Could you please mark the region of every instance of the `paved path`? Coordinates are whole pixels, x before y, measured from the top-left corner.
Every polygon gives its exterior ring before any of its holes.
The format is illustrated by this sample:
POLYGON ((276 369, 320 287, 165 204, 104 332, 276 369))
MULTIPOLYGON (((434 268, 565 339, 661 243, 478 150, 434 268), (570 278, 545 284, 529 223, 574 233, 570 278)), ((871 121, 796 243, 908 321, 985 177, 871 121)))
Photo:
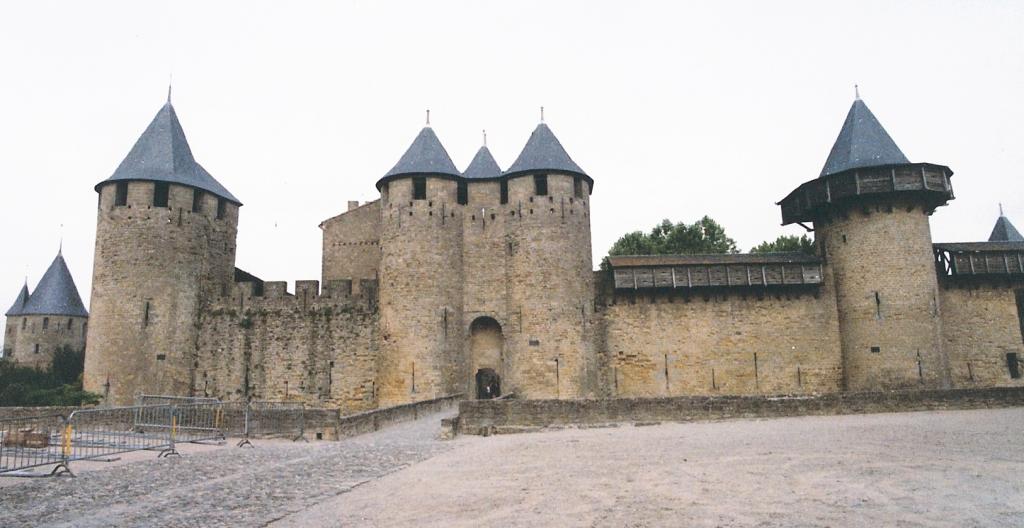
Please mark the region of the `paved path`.
POLYGON ((165 459, 153 459, 81 473, 78 478, 26 479, 0 487, 0 526, 96 527, 119 526, 260 526, 352 490, 367 482, 411 465, 452 448, 455 444, 438 440, 442 413, 367 435, 337 442, 294 443, 278 442, 257 442, 257 449, 240 449, 232 446, 165 459))
POLYGON ((457 448, 276 522, 273 527, 344 526, 530 527, 651 527, 1000 527, 1024 527, 1024 408, 839 416, 821 416, 562 431, 456 440, 457 448))

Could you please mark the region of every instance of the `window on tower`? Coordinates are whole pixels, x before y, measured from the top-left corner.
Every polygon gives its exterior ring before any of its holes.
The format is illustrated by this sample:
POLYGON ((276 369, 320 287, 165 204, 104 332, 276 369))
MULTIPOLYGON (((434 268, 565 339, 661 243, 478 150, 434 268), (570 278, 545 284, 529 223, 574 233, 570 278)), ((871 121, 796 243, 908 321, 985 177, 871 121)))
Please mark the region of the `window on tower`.
POLYGON ((44 317, 43 319, 42 328, 43 330, 47 330, 49 325, 49 319, 48 317, 44 317))
POLYGON ((508 204, 508 181, 504 179, 500 183, 500 204, 508 204))
POLYGON ((153 201, 153 207, 168 207, 169 191, 169 183, 165 182, 155 182, 154 186, 153 201))
POLYGON ((457 200, 458 204, 462 205, 466 205, 468 202, 468 191, 467 182, 463 181, 458 182, 457 195, 457 200))
POLYGON ((203 192, 198 189, 193 189, 192 212, 194 213, 198 213, 202 211, 202 206, 203 192))
POLYGON ((412 181, 413 185, 413 200, 421 200, 426 199, 426 177, 414 177, 412 181))
POLYGON ((539 196, 544 196, 548 195, 548 182, 547 175, 535 175, 534 178, 535 190, 535 194, 539 196))
POLYGON ((128 186, 128 182, 124 181, 116 182, 115 195, 115 206, 123 206, 127 205, 128 186))
POLYGON ((224 219, 226 212, 226 201, 222 198, 218 199, 216 219, 224 219))
POLYGON ((583 191, 582 178, 577 175, 573 177, 574 191, 574 197, 578 199, 583 198, 583 191))

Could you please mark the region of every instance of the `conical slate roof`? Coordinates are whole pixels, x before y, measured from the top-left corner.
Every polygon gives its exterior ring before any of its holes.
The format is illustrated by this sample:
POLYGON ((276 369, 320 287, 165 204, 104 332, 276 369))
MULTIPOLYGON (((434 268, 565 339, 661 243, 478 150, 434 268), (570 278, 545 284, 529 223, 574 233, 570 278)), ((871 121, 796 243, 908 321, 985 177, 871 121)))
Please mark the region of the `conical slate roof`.
POLYGON ((533 132, 519 156, 505 174, 540 171, 552 171, 574 173, 590 178, 569 156, 551 130, 546 124, 540 123, 533 132))
POLYGON ((240 205, 240 201, 236 198, 195 161, 172 104, 168 101, 160 110, 110 178, 96 185, 96 190, 108 182, 129 180, 160 181, 181 184, 207 191, 217 196, 240 205))
POLYGON ((21 315, 25 305, 30 297, 27 284, 24 284, 14 303, 4 315, 9 317, 21 315))
POLYGON ((501 176, 502 171, 489 150, 486 146, 482 146, 478 151, 469 165, 463 173, 463 177, 470 179, 482 179, 495 178, 501 176))
POLYGON ((1012 224, 1007 217, 1000 215, 992 231, 988 240, 990 242, 1003 241, 1024 242, 1024 237, 1012 224))
POLYGON ((58 254, 38 283, 34 293, 30 295, 22 310, 20 315, 54 315, 80 317, 88 317, 88 313, 85 308, 74 282, 61 253, 58 254))
POLYGON ((909 163, 909 161, 862 100, 857 98, 849 110, 838 137, 821 172, 821 177, 856 168, 909 163))
POLYGON ((431 127, 427 126, 422 129, 413 142, 397 163, 384 177, 385 179, 400 175, 423 174, 437 174, 455 176, 461 176, 448 154, 431 127))

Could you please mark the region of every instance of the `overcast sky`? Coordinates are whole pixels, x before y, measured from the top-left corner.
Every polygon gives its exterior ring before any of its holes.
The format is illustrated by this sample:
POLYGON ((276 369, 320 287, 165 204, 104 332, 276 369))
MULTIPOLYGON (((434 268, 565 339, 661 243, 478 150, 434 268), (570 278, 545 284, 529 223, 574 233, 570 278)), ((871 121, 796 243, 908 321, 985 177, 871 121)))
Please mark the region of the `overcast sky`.
POLYGON ((0 311, 11 305, 26 275, 33 288, 64 238, 64 253, 85 302, 89 303, 96 216, 95 184, 110 176, 163 103, 173 72, 173 101, 197 160, 242 202, 237 265, 267 280, 320 279, 321 221, 343 211, 347 200, 375 200, 374 182, 393 166, 422 126, 429 107, 433 127, 460 169, 466 167, 487 129, 489 146, 503 168, 510 166, 546 107, 546 120, 575 161, 594 178, 592 226, 595 265, 618 236, 668 219, 691 222, 706 213, 722 223, 743 250, 779 235, 802 233, 800 227, 781 228, 777 201, 802 182, 818 176, 859 84, 863 98, 911 161, 950 165, 957 199, 932 217, 935 241, 986 240, 1002 201, 1008 216, 1024 228, 1024 127, 1024 2, 521 2, 186 2, 156 2, 5 2, 0 10, 0 202, 4 241, 0 267, 0 311))

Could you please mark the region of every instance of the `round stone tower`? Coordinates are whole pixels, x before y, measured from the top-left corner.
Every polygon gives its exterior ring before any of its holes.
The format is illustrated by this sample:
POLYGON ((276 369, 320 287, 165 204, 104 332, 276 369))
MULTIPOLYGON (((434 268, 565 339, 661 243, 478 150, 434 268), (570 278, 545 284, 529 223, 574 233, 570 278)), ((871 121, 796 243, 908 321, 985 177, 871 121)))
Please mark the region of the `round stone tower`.
POLYGON ((589 319, 593 312, 593 275, 590 224, 590 197, 593 181, 569 156, 548 126, 541 122, 533 132, 519 156, 503 176, 507 186, 507 254, 509 309, 518 331, 507 340, 508 388, 504 390, 525 398, 570 398, 594 395, 598 384, 593 346, 590 339, 589 319))
POLYGON ((462 353, 462 207, 459 203, 461 175, 432 129, 428 126, 422 130, 394 168, 376 183, 381 195, 381 248, 379 300, 381 335, 377 397, 381 407, 460 393, 464 367, 462 353))
POLYGON ((832 280, 835 286, 844 373, 844 388, 851 391, 902 388, 940 388, 949 386, 949 365, 941 343, 941 324, 936 267, 930 232, 929 215, 953 198, 949 167, 927 163, 910 163, 859 96, 853 103, 820 176, 800 186, 780 202, 784 224, 812 222, 825 263, 825 280, 832 280))
POLYGON ((91 303, 92 315, 88 332, 84 380, 85 389, 103 395, 107 404, 128 404, 140 393, 187 395, 192 392, 199 311, 212 298, 226 293, 233 280, 239 201, 195 161, 174 109, 168 100, 111 177, 94 187, 99 194, 97 229, 91 303))

